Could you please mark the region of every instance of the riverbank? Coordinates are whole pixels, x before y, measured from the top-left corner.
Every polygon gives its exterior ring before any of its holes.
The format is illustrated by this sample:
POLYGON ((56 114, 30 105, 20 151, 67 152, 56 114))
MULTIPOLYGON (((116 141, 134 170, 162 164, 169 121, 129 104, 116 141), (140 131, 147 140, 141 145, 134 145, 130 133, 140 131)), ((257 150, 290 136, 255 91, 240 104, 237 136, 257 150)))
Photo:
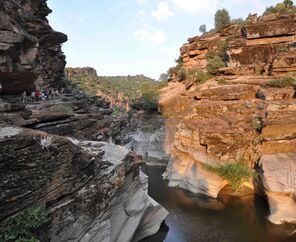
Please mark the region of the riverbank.
POLYGON ((293 231, 295 226, 286 224, 282 225, 275 225, 268 221, 267 218, 269 212, 267 203, 265 199, 257 195, 248 195, 241 197, 234 197, 223 195, 216 199, 212 199, 196 195, 179 188, 173 188, 168 186, 166 181, 162 180, 162 174, 166 168, 160 167, 143 166, 142 171, 149 176, 149 185, 148 194, 154 199, 168 210, 169 214, 165 221, 168 229, 163 225, 161 230, 155 235, 145 239, 141 242, 159 242, 163 241, 170 242, 209 242, 213 241, 246 242, 270 242, 293 241, 295 237, 288 239, 293 231))

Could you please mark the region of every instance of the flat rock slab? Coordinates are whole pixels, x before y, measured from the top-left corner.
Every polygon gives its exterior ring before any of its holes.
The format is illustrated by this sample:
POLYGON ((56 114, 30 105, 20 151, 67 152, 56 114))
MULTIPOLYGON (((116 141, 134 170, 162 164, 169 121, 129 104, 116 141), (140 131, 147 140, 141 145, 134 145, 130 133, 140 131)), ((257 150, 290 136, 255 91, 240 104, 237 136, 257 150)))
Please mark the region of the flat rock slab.
POLYGON ((263 184, 266 190, 270 192, 287 193, 296 193, 296 153, 280 153, 278 154, 271 154, 262 156, 260 162, 260 166, 262 167, 263 175, 263 184))
POLYGON ((290 196, 276 195, 272 194, 268 194, 268 201, 270 209, 270 214, 268 218, 272 223, 277 224, 292 223, 296 223, 296 202, 295 197, 290 196))

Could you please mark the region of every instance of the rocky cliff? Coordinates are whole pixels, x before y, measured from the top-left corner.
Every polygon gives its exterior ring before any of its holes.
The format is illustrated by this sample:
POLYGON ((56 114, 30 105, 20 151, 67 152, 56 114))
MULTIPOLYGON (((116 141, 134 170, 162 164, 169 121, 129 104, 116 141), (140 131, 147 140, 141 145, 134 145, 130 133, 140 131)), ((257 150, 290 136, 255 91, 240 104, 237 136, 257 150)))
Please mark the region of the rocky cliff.
POLYGON ((256 15, 249 16, 245 23, 231 25, 218 32, 209 33, 188 39, 188 43, 184 44, 180 50, 180 55, 182 63, 185 68, 197 67, 201 69, 206 69, 207 63, 207 55, 211 52, 221 48, 226 50, 226 58, 225 56, 226 67, 221 69, 221 72, 227 75, 271 75, 276 76, 287 75, 287 73, 293 74, 296 69, 295 62, 296 58, 295 53, 296 48, 295 39, 295 14, 280 15, 278 14, 273 14, 260 17, 256 15))
POLYGON ((0 0, 0 78, 3 88, 0 98, 0 241, 33 240, 37 238, 42 241, 138 241, 157 232, 162 222, 167 215, 167 211, 148 196, 148 178, 140 170, 142 157, 124 147, 115 145, 110 141, 120 139, 125 125, 124 120, 114 120, 112 115, 113 111, 109 103, 102 97, 89 97, 78 91, 63 95, 52 100, 22 103, 17 96, 11 95, 39 88, 64 86, 64 74, 65 58, 59 45, 67 39, 66 35, 53 31, 46 20, 46 15, 50 13, 45 0, 23 1, 12 0, 6 1, 0 0), (44 211, 46 219, 40 225, 39 214, 35 211, 44 211))
POLYGON ((73 77, 75 78, 77 76, 92 76, 97 77, 97 72, 94 68, 90 67, 75 68, 71 68, 69 67, 65 69, 65 72, 68 78, 71 79, 73 77))
POLYGON ((270 208, 270 214, 269 219, 274 223, 296 222, 296 145, 296 109, 295 88, 296 48, 296 14, 282 15, 275 14, 262 17, 250 16, 244 25, 232 25, 218 32, 205 34, 200 37, 189 38, 188 43, 181 47, 179 65, 185 72, 194 68, 206 71, 209 53, 219 51, 222 43, 225 52, 224 67, 219 69, 218 74, 205 82, 195 82, 193 78, 180 79, 176 73, 172 72, 169 86, 163 89, 159 107, 167 120, 167 135, 168 139, 167 148, 171 150, 173 160, 169 165, 164 176, 168 179, 171 186, 179 186, 191 191, 214 197, 219 196, 220 191, 226 187, 230 182, 207 167, 242 162, 258 173, 253 180, 245 181, 244 185, 250 189, 267 196, 270 208), (291 78, 281 79, 282 76, 290 76, 291 78))
POLYGON ((61 49, 61 43, 67 41, 67 36, 62 33, 54 31, 49 25, 46 17, 51 11, 47 6, 45 1, 41 0, 26 1, 20 0, 0 0, 0 7, 0 81, 3 87, 3 93, 10 94, 16 94, 21 93, 25 90, 29 92, 37 86, 38 88, 57 87, 64 85, 65 79, 64 73, 65 61, 65 57, 61 49))

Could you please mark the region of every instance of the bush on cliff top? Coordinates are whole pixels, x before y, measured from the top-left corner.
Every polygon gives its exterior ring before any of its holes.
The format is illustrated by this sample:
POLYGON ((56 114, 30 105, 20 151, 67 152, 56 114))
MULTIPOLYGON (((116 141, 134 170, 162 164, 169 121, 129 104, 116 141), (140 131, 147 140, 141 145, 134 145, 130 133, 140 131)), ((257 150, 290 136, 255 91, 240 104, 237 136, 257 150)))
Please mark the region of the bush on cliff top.
POLYGON ((265 87, 282 88, 290 86, 293 86, 295 84, 296 80, 294 78, 290 77, 284 77, 280 79, 276 79, 268 81, 264 86, 265 87))
POLYGON ((256 177, 256 176, 253 170, 246 165, 244 161, 240 160, 242 161, 240 161, 236 163, 231 163, 216 165, 217 166, 206 165, 206 168, 210 171, 215 173, 220 176, 224 179, 228 181, 231 187, 236 191, 237 191, 241 188, 243 183, 250 180, 252 177, 256 177))
POLYGON ((39 208, 33 207, 32 208, 28 208, 24 210, 21 214, 16 217, 5 227, 0 231, 0 241, 9 242, 7 241, 28 242, 36 242, 38 241, 34 235, 34 231, 46 221, 46 215, 44 211, 39 208))
POLYGON ((296 8, 293 3, 293 1, 289 0, 285 0, 281 3, 279 3, 274 6, 267 7, 263 15, 267 15, 275 13, 284 14, 292 13, 296 13, 296 8))
POLYGON ((216 14, 215 15, 215 29, 218 31, 227 26, 230 24, 230 17, 228 11, 225 9, 220 9, 222 10, 217 10, 216 14))

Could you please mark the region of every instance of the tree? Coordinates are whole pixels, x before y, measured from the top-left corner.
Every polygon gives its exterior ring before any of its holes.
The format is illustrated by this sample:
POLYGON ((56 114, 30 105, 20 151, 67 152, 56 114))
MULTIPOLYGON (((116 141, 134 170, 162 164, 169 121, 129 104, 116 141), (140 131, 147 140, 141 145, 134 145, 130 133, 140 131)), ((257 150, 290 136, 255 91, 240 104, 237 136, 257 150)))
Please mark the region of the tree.
POLYGON ((165 81, 167 81, 169 77, 170 76, 166 73, 162 73, 159 78, 159 80, 160 82, 165 81))
POLYGON ((223 10, 217 10, 217 11, 215 15, 215 28, 216 30, 220 30, 230 24, 230 17, 228 11, 225 9, 221 9, 223 10))
POLYGON ((293 5, 293 1, 291 0, 284 0, 283 3, 287 8, 291 8, 293 5))
POLYGON ((199 31, 200 32, 203 34, 206 32, 206 26, 207 25, 203 24, 201 26, 200 24, 199 31))
POLYGON ((157 110, 157 106, 159 94, 157 88, 152 83, 148 82, 145 82, 141 84, 140 89, 141 93, 141 97, 142 105, 143 109, 148 111, 157 110))

